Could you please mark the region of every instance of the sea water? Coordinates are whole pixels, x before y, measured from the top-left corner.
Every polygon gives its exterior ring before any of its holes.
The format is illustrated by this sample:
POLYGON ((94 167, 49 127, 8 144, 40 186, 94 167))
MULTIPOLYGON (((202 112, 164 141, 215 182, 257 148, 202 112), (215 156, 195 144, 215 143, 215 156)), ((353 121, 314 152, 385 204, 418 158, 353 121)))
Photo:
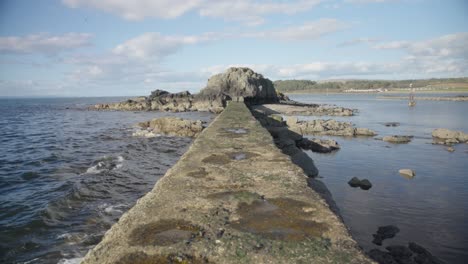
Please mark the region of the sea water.
POLYGON ((151 190, 155 183, 185 152, 192 141, 190 138, 172 137, 139 138, 132 136, 136 123, 167 115, 175 115, 183 118, 198 119, 208 122, 214 117, 210 113, 168 113, 144 112, 88 111, 87 106, 100 102, 112 102, 124 100, 126 98, 63 98, 61 99, 0 99, 0 263, 79 263, 86 252, 100 241, 105 231, 144 194, 151 190))
MULTIPOLYGON (((448 263, 466 263, 468 256, 468 144, 459 144, 454 146, 456 152, 447 152, 446 146, 432 145, 432 131, 437 128, 445 128, 468 132, 468 102, 434 101, 417 101, 416 107, 408 107, 408 101, 402 100, 380 99, 378 95, 344 94, 326 95, 305 94, 307 95, 290 95, 291 99, 307 103, 333 104, 359 110, 357 116, 347 117, 298 117, 303 120, 321 118, 326 119, 331 118, 343 121, 350 121, 358 127, 370 128, 376 131, 379 137, 390 135, 410 135, 415 137, 409 144, 394 144, 377 140, 372 137, 347 138, 339 137, 323 137, 334 139, 341 145, 341 149, 330 154, 309 153, 319 170, 320 179, 329 189, 344 221, 359 244, 367 251, 374 248, 384 249, 387 245, 407 245, 411 241, 422 245, 434 255, 448 263), (396 237, 384 241, 383 246, 379 247, 371 242, 379 226, 396 225, 400 230, 396 237), (373 186, 367 191, 350 187, 347 183, 352 177, 370 180, 373 186), (409 179, 399 176, 398 169, 407 168, 415 170, 416 177, 409 179), (385 122, 400 122, 400 127, 385 127, 385 122)), ((449 96, 437 94, 423 96, 449 96)))

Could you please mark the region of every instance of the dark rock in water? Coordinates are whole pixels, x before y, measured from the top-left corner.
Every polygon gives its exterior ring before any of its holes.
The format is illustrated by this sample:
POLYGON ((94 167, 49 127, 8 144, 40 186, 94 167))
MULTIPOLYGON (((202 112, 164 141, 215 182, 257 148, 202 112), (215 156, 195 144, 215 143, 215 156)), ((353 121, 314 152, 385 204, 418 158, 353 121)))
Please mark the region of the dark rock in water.
POLYGON ((408 246, 410 250, 416 254, 417 254, 414 258, 415 263, 422 264, 441 264, 446 263, 431 254, 428 250, 421 246, 413 242, 409 242, 408 246))
POLYGON ((398 245, 392 245, 385 248, 390 252, 390 253, 393 257, 398 258, 408 258, 412 256, 413 255, 412 251, 408 248, 404 246, 398 245))
POLYGON ((377 245, 382 245, 383 240, 390 238, 392 238, 400 231, 398 227, 391 225, 387 225, 389 226, 383 226, 378 228, 377 234, 373 234, 374 239, 373 240, 372 242, 377 245))
POLYGON ((367 190, 371 188, 372 186, 371 182, 370 181, 366 179, 360 180, 356 177, 354 177, 347 183, 352 187, 359 187, 364 190, 367 190))
POLYGON ((432 254, 421 246, 413 242, 409 242, 409 248, 401 245, 394 245, 386 247, 387 251, 382 251, 378 249, 373 249, 367 253, 371 258, 380 264, 392 264, 396 263, 401 264, 440 264, 445 263, 437 258, 431 255, 432 254))
POLYGON ((361 182, 357 177, 353 177, 348 183, 351 187, 359 187, 361 182))
POLYGON ((389 253, 382 251, 378 249, 371 249, 368 254, 370 258, 371 258, 380 264, 398 264, 398 262, 393 259, 392 255, 389 254, 389 253))
POLYGON ((371 188, 372 186, 371 182, 369 180, 365 179, 364 179, 362 180, 361 180, 360 184, 360 188, 364 190, 367 190, 371 188))
POLYGON ((425 248, 413 242, 409 242, 408 247, 409 245, 409 249, 415 253, 420 254, 425 254, 429 253, 425 248))
POLYGON ((389 127, 395 127, 400 126, 400 123, 398 122, 388 122, 383 124, 386 126, 389 127))

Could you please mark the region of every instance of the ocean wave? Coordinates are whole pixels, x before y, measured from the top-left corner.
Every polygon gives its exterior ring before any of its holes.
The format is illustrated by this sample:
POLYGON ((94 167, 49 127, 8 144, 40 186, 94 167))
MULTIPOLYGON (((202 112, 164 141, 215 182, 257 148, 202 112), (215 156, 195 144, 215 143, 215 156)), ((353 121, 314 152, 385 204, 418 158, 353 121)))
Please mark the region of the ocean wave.
POLYGON ((87 175, 88 174, 98 174, 107 171, 109 171, 122 168, 124 160, 126 160, 121 156, 114 157, 112 156, 104 156, 104 157, 92 163, 95 164, 86 170, 87 175))

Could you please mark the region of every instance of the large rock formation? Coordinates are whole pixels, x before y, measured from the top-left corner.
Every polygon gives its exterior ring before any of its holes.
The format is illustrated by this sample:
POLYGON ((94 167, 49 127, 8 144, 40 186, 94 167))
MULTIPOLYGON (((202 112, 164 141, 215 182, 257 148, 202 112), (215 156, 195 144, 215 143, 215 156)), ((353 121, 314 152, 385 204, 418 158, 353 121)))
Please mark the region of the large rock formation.
POLYGON ((187 91, 178 93, 171 93, 161 90, 155 90, 147 97, 141 97, 130 99, 120 103, 98 104, 90 109, 99 110, 117 110, 140 111, 150 111, 148 110, 179 112, 192 111, 207 111, 217 113, 221 112, 224 108, 228 100, 245 100, 248 104, 267 103, 275 103, 279 102, 277 95, 272 82, 261 75, 248 68, 230 68, 224 73, 215 75, 210 78, 206 86, 199 94, 193 95, 187 91))
POLYGON ((277 94, 272 82, 261 75, 248 68, 237 68, 233 67, 228 69, 225 73, 218 74, 213 76, 209 79, 206 87, 200 92, 199 97, 201 99, 215 99, 228 100, 235 99, 242 97, 244 101, 251 104, 266 103, 278 103, 279 101, 277 94))

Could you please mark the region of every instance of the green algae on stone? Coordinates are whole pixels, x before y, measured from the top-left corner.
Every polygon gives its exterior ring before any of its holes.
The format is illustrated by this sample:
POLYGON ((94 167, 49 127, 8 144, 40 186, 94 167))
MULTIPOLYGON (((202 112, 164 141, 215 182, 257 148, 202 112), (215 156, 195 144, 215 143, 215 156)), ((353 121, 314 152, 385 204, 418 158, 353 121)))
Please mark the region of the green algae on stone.
POLYGON ((214 193, 207 196, 207 197, 212 199, 233 200, 237 201, 240 203, 244 203, 251 204, 253 201, 261 199, 261 195, 244 190, 240 190, 238 191, 229 191, 214 193))
POLYGON ((197 264, 208 263, 207 258, 195 257, 190 255, 184 254, 153 255, 149 255, 143 252, 140 251, 128 254, 127 254, 120 258, 115 264, 197 264))
POLYGON ((131 232, 129 239, 131 244, 138 245, 151 245, 166 246, 180 242, 189 240, 200 236, 201 228, 188 222, 189 221, 174 219, 166 219, 139 226, 131 232))
POLYGON ((227 156, 223 154, 220 155, 216 154, 211 154, 211 155, 203 159, 202 162, 217 165, 224 165, 232 161, 231 160, 228 156, 227 156))
POLYGON ((320 238, 328 228, 327 224, 305 219, 303 216, 311 213, 304 210, 303 208, 313 208, 311 205, 290 199, 279 198, 268 200, 258 200, 254 201, 250 204, 244 203, 240 204, 237 211, 241 218, 232 224, 235 229, 254 234, 270 239, 276 240, 299 241, 314 238, 320 238))
POLYGON ((196 170, 192 171, 191 171, 187 173, 187 176, 195 178, 203 178, 207 176, 208 174, 208 173, 205 168, 201 167, 196 170))

